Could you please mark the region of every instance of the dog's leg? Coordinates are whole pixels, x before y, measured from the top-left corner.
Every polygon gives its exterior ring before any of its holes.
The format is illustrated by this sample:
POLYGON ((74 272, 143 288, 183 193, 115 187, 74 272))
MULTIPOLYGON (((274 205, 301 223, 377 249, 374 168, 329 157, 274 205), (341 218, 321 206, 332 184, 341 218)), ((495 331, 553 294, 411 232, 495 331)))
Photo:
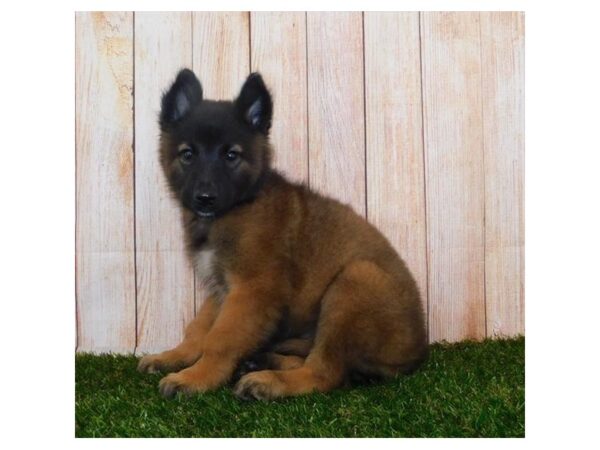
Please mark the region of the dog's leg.
POLYGON ((160 391, 165 397, 170 397, 179 391, 189 394, 215 389, 224 384, 230 379, 239 363, 244 358, 249 356, 262 345, 275 328, 280 317, 280 309, 277 302, 278 295, 264 288, 260 289, 249 286, 239 286, 233 288, 225 299, 220 312, 213 326, 207 335, 204 344, 203 356, 192 366, 179 372, 170 374, 160 381, 160 391))
POLYGON ((143 356, 138 365, 138 371, 149 373, 178 371, 195 363, 201 357, 204 339, 214 322, 220 307, 219 303, 212 297, 208 297, 201 306, 200 310, 192 322, 187 326, 183 342, 173 349, 159 354, 143 356))
POLYGON ((340 362, 326 361, 318 356, 306 360, 302 366, 281 370, 267 370, 251 372, 243 376, 236 385, 235 392, 238 397, 245 399, 269 400, 280 397, 305 394, 316 391, 325 392, 341 385, 344 380, 344 368, 340 362))
POLYGON ((392 376, 408 363, 420 357, 423 351, 422 338, 412 327, 418 327, 406 314, 402 295, 415 295, 415 293, 404 290, 397 280, 375 264, 367 261, 356 261, 347 266, 331 284, 323 297, 313 348, 302 366, 291 370, 268 370, 252 372, 242 377, 234 390, 239 397, 266 400, 280 397, 298 395, 316 391, 324 392, 342 385, 352 369, 360 366, 370 373, 392 376))
POLYGON ((292 338, 276 343, 271 349, 272 352, 285 355, 292 355, 299 356, 305 358, 310 352, 313 346, 313 338, 292 338))
POLYGON ((268 369, 287 370, 300 367, 304 364, 305 357, 293 355, 287 355, 271 352, 266 352, 253 355, 248 359, 242 363, 237 377, 238 379, 245 374, 250 372, 264 370, 268 369))
POLYGON ((242 362, 231 378, 231 382, 236 383, 245 375, 251 372, 270 369, 277 370, 288 370, 300 367, 304 364, 305 357, 293 355, 287 355, 271 352, 266 352, 253 355, 248 359, 242 362))
POLYGON ((266 353, 267 366, 269 369, 280 370, 289 370, 298 368, 302 366, 306 359, 300 356, 290 355, 286 355, 275 353, 266 353))

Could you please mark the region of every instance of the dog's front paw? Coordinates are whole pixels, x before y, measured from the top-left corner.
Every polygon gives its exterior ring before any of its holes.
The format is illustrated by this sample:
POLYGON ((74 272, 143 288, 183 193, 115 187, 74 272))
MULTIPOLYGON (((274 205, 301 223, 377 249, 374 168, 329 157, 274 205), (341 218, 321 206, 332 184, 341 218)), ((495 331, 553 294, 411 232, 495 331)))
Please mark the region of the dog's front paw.
POLYGON ((165 377, 160 380, 159 385, 159 391, 162 396, 166 398, 173 398, 179 391, 187 395, 191 394, 191 390, 187 387, 184 381, 181 376, 176 373, 171 373, 165 377))
POLYGON ((242 377, 236 385, 234 391, 237 396, 242 399, 247 400, 253 399, 265 401, 281 396, 281 381, 272 370, 262 370, 264 371, 252 372, 247 374, 242 377))
POLYGON ((208 383, 201 378, 197 376, 189 368, 176 373, 171 373, 160 380, 159 385, 159 390, 162 396, 166 398, 173 398, 178 393, 188 396, 198 393, 202 393, 217 387, 208 383))
POLYGON ((137 368, 141 373, 150 373, 150 374, 162 372, 163 373, 179 371, 187 366, 186 361, 171 352, 165 352, 158 354, 144 356, 140 361, 137 368))
POLYGON ((139 372, 152 374, 155 373, 166 371, 167 365, 163 359, 161 359, 161 354, 155 355, 147 355, 141 358, 138 364, 137 369, 139 372))

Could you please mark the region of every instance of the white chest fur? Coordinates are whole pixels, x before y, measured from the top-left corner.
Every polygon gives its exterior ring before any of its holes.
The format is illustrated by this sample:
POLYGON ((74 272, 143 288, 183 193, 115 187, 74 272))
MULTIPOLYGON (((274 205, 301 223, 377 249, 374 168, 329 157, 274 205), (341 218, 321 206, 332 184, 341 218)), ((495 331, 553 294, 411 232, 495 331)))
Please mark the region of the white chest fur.
POLYGON ((199 285, 203 286, 207 294, 213 296, 214 299, 218 301, 223 301, 228 292, 228 288, 225 281, 222 273, 217 266, 218 262, 214 251, 209 249, 208 249, 197 252, 195 262, 196 278, 199 285))
POLYGON ((196 274, 199 280, 204 284, 210 284, 211 280, 214 276, 214 250, 208 249, 198 251, 195 262, 196 274))

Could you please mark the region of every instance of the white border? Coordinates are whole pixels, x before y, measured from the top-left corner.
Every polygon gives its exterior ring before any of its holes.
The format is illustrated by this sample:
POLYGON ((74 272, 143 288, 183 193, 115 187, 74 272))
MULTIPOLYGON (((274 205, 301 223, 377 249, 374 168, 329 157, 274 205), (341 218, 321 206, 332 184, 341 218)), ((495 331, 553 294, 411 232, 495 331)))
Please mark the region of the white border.
MULTIPOLYGON (((441 445, 450 447, 571 445, 586 449, 597 443, 598 399, 596 334, 600 300, 598 282, 600 163, 599 117, 598 16, 582 2, 572 1, 566 3, 511 1, 371 1, 367 3, 350 1, 341 4, 346 9, 401 10, 475 10, 502 9, 526 11, 526 312, 527 331, 526 440, 347 440, 342 444, 350 449, 362 445, 428 447, 441 445)), ((0 188, 2 195, 1 243, 3 267, 1 306, 3 413, 3 441, 7 447, 56 444, 65 449, 98 446, 166 448, 229 445, 302 448, 306 446, 331 445, 331 441, 282 440, 144 440, 74 440, 73 348, 74 344, 74 115, 73 94, 74 38, 73 11, 122 9, 165 10, 209 9, 212 4, 174 0, 167 2, 98 1, 30 4, 21 2, 15 10, 4 8, 0 22, 2 53, 2 138, 0 188)), ((297 10, 339 9, 339 1, 286 2, 284 7, 297 10)), ((283 3, 218 2, 219 9, 282 9, 283 3)))

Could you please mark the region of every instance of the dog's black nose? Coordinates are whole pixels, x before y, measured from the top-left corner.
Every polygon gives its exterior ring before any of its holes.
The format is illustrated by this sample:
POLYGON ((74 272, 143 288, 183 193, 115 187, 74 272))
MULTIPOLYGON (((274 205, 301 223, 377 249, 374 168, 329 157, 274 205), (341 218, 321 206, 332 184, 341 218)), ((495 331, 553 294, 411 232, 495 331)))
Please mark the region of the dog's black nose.
POLYGON ((210 207, 214 206, 216 200, 216 196, 214 194, 207 192, 201 192, 195 194, 194 199, 196 205, 203 208, 210 207))

